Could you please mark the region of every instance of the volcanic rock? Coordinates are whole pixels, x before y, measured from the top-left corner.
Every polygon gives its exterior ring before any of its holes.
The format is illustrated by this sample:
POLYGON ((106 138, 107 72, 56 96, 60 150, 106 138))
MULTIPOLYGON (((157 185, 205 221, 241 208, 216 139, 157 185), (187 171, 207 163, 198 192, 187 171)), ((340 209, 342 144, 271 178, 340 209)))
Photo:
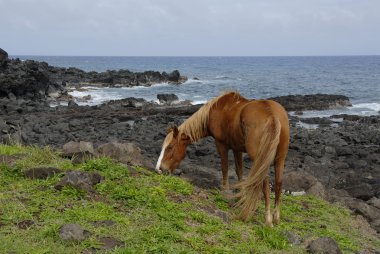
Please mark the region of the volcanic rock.
POLYGON ((8 60, 8 53, 4 50, 0 48, 0 68, 3 67, 5 67, 6 63, 8 60))
POLYGON ((157 94, 157 98, 161 104, 165 104, 170 105, 174 102, 179 100, 178 96, 174 94, 157 94))
MULTIPOLYGON (((65 157, 68 157, 73 159, 73 163, 77 164, 85 161, 86 160, 96 157, 96 153, 91 142, 87 142, 83 141, 78 142, 70 141, 63 146, 63 151, 62 155, 65 157)), ((71 121, 73 122, 70 122, 69 126, 74 127, 77 125, 75 124, 81 124, 78 122, 71 121)))
POLYGON ((339 108, 350 106, 353 106, 350 102, 348 97, 341 95, 318 94, 314 95, 292 95, 276 97, 268 98, 278 102, 285 107, 286 110, 291 111, 317 110, 321 110, 339 108))
POLYGON ((126 163, 134 165, 143 166, 153 169, 153 164, 146 159, 144 157, 141 153, 141 149, 134 144, 132 143, 122 143, 112 142, 110 143, 103 144, 98 147, 98 151, 99 155, 108 156, 122 163, 126 163))
POLYGON ((342 253, 336 241, 333 239, 329 237, 322 237, 324 238, 319 238, 315 240, 314 240, 308 245, 307 249, 309 253, 315 253, 322 254, 320 253, 327 254, 340 254, 342 253))
POLYGON ((100 181, 104 179, 105 178, 98 173, 96 172, 86 172, 75 170, 77 171, 68 170, 65 174, 65 176, 55 185, 55 189, 60 190, 65 186, 71 186, 79 190, 83 190, 89 192, 94 192, 93 186, 100 182, 100 181))
POLYGON ((77 224, 65 224, 60 228, 59 233, 60 238, 66 241, 82 241, 84 240, 91 235, 91 233, 83 228, 81 225, 77 224))

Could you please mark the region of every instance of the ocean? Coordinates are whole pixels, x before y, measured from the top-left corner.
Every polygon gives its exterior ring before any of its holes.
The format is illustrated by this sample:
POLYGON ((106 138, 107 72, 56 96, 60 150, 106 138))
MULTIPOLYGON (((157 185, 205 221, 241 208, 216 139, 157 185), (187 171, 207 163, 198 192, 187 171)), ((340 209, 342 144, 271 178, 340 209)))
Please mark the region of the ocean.
POLYGON ((176 69, 183 75, 189 78, 187 82, 181 85, 158 84, 151 87, 113 88, 101 88, 83 92, 75 91, 71 93, 76 96, 84 96, 90 94, 93 99, 87 104, 94 105, 110 100, 120 99, 128 97, 137 97, 155 101, 158 93, 174 93, 182 100, 191 100, 193 104, 203 103, 227 90, 237 91, 247 98, 266 98, 276 96, 302 94, 314 94, 319 93, 347 95, 354 106, 346 109, 323 111, 308 111, 305 116, 325 116, 344 113, 348 114, 371 115, 379 114, 380 108, 380 56, 322 56, 300 57, 103 57, 71 56, 14 56, 22 60, 31 59, 46 62, 53 66, 70 67, 75 67, 88 71, 103 71, 117 69, 128 69, 132 71, 145 71, 150 70, 171 72, 176 69))

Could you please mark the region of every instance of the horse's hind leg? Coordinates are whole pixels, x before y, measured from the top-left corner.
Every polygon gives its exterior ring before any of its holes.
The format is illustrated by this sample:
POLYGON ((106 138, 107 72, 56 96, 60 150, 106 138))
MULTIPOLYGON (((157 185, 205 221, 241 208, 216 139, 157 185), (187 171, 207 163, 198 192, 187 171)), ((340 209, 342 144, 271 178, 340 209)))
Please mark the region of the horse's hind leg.
POLYGON ((235 163, 235 169, 239 182, 242 181, 243 169, 243 167, 242 162, 243 164, 242 157, 242 152, 237 151, 233 151, 235 163))
POLYGON ((269 176, 267 176, 263 182, 263 191, 265 203, 265 224, 270 227, 273 227, 273 223, 272 222, 273 218, 270 209, 270 191, 269 180, 269 176))
POLYGON ((215 140, 216 147, 219 154, 221 158, 221 162, 222 176, 223 177, 221 186, 222 190, 229 190, 228 171, 228 150, 225 145, 220 142, 216 141, 215 140))
POLYGON ((279 157, 275 162, 275 199, 274 216, 273 214, 274 219, 274 221, 273 219, 274 224, 278 224, 280 221, 280 200, 282 188, 282 183, 283 173, 285 161, 285 157, 279 157))

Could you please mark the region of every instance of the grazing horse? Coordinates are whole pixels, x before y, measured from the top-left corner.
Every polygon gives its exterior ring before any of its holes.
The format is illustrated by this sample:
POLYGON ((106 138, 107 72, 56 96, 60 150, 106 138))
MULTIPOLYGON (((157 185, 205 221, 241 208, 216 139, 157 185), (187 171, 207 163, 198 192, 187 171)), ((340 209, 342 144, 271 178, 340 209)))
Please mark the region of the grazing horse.
POLYGON ((282 178, 285 160, 288 151, 289 139, 289 126, 287 113, 281 105, 271 100, 248 100, 235 92, 227 92, 213 99, 204 105, 182 124, 178 127, 170 128, 164 142, 156 167, 156 171, 161 174, 163 169, 171 173, 177 168, 185 156, 187 146, 206 136, 212 136, 215 140, 217 150, 221 157, 221 165, 223 178, 222 183, 222 189, 228 189, 228 150, 233 149, 236 171, 239 182, 236 186, 240 191, 235 196, 239 198, 236 206, 241 208, 239 217, 246 221, 258 207, 261 191, 263 191, 265 202, 265 219, 268 226, 279 223, 280 219, 280 198, 282 186, 282 178), (270 204, 269 167, 274 162, 275 169, 275 206, 273 217, 270 211, 270 204), (243 181, 242 155, 243 151, 248 154, 253 163, 247 178, 243 181))

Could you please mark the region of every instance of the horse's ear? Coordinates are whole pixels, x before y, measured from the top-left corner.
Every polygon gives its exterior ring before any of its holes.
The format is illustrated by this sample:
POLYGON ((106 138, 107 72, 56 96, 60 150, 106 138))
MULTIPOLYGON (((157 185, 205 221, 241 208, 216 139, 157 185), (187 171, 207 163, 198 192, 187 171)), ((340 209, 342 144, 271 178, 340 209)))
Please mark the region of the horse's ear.
POLYGON ((178 128, 179 127, 175 126, 172 128, 173 132, 173 137, 176 138, 178 136, 179 132, 178 128))

